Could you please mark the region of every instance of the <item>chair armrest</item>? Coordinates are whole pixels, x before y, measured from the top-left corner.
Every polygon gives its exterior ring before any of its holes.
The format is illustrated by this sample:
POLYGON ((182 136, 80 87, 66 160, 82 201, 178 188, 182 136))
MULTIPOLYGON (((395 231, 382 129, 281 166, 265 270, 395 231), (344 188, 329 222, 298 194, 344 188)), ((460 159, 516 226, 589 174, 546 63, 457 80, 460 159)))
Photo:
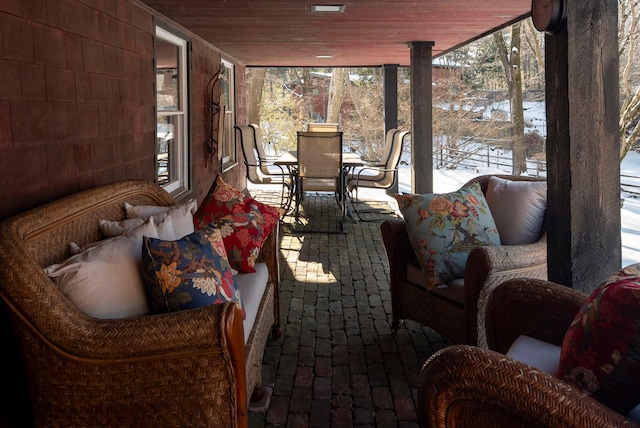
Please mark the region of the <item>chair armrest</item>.
POLYGON ((418 409, 420 426, 433 427, 465 426, 482 427, 512 426, 577 427, 596 426, 607 427, 638 426, 631 421, 557 379, 534 368, 495 352, 469 346, 460 345, 446 348, 433 355, 421 369, 418 391, 418 409))
POLYGON ((408 236, 404 220, 392 219, 383 221, 380 226, 380 230, 387 255, 389 263, 391 283, 396 283, 400 281, 406 281, 406 266, 414 261, 417 263, 414 251, 408 236))
POLYGON ((361 159, 365 165, 371 166, 372 165, 380 165, 381 163, 381 159, 379 159, 361 158, 361 159))
MULTIPOLYGON (((537 243, 522 245, 496 246, 484 246, 474 248, 470 253, 466 264, 464 277, 465 291, 465 308, 468 308, 467 327, 468 338, 476 338, 480 346, 486 347, 484 335, 484 315, 486 304, 486 300, 494 287, 510 278, 527 277, 543 279, 547 279, 547 242, 545 233, 537 243)), ((472 344, 477 342, 473 339, 472 344)))
POLYGON ((245 166, 250 167, 260 168, 263 167, 276 167, 281 171, 279 172, 276 171, 274 175, 278 175, 287 176, 289 175, 288 172, 285 172, 285 168, 281 165, 274 162, 275 161, 270 161, 266 162, 264 161, 261 163, 250 163, 245 160, 245 166))
POLYGON ((267 266, 269 274, 269 280, 278 286, 280 282, 279 255, 279 221, 274 227, 269 235, 263 243, 262 247, 258 256, 257 261, 264 262, 267 266))
MULTIPOLYGON (((221 349, 229 347, 227 334, 236 329, 243 338, 242 317, 234 312, 236 304, 231 302, 221 305, 210 305, 205 307, 169 313, 132 318, 108 320, 95 319, 78 313, 70 314, 70 322, 64 326, 54 326, 40 337, 57 353, 63 358, 95 364, 108 364, 183 357, 210 353, 219 355, 221 349), (239 317, 239 326, 234 326, 239 317)), ((5 302, 15 315, 21 315, 6 298, 5 302)), ((41 335, 28 320, 22 319, 36 334, 41 335)))
POLYGON ((371 170, 381 172, 388 172, 395 171, 398 169, 397 167, 393 168, 387 168, 386 165, 382 164, 383 165, 375 165, 365 166, 358 169, 357 177, 358 176, 359 177, 364 171, 371 170))
POLYGON ((274 284, 274 324, 272 332, 275 337, 279 337, 281 334, 279 293, 280 281, 280 273, 279 256, 280 252, 279 245, 280 240, 279 235, 279 221, 274 227, 268 238, 264 242, 260 252, 256 261, 264 262, 267 266, 269 277, 269 281, 274 284))
POLYGON ((520 278, 507 281, 497 286, 493 291, 488 299, 485 317, 487 339, 489 348, 499 352, 505 353, 516 339, 521 335, 527 335, 549 343, 560 345, 569 326, 588 297, 585 293, 554 283, 538 279, 520 278))

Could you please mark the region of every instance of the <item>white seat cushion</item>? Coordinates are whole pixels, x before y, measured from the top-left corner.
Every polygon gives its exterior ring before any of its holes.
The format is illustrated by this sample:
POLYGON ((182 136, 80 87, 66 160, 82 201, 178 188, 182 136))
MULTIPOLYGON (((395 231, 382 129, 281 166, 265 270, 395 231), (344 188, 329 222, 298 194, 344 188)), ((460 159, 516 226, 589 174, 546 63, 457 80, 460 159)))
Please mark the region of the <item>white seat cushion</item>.
POLYGON ((256 319, 257 313, 268 282, 268 270, 265 263, 256 263, 255 268, 257 272, 251 273, 242 273, 235 276, 236 281, 238 286, 245 311, 246 317, 243 322, 244 332, 244 342, 246 344, 256 319))
POLYGON ((548 374, 557 377, 559 369, 559 364, 561 348, 560 346, 553 345, 528 336, 519 336, 509 349, 507 355, 515 359, 531 366, 535 367, 548 374))

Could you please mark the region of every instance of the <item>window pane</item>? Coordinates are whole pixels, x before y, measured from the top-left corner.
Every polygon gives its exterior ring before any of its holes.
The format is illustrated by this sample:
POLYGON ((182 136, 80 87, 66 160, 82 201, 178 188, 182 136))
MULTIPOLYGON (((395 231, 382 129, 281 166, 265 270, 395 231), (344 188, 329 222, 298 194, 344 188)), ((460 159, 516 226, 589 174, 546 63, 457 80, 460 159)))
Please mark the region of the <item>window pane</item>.
POLYGON ((180 109, 180 78, 178 70, 179 48, 174 44, 159 39, 157 43, 156 70, 157 98, 157 103, 158 111, 175 111, 180 109))
POLYGON ((166 185, 179 179, 179 166, 178 161, 180 156, 179 152, 180 148, 177 143, 181 127, 181 116, 158 116, 157 121, 157 144, 156 148, 157 170, 157 177, 159 185, 166 185))
POLYGON ((224 60, 222 61, 223 73, 221 84, 221 114, 224 114, 223 124, 224 130, 222 137, 223 141, 221 142, 222 148, 222 158, 223 166, 230 166, 234 164, 236 160, 235 146, 235 136, 234 127, 235 123, 234 104, 234 65, 224 60))
POLYGON ((188 44, 185 39, 162 28, 156 27, 155 51, 156 95, 157 118, 155 155, 157 182, 161 185, 170 193, 175 196, 189 189, 189 136, 187 128, 188 120, 188 104, 186 96, 188 92, 187 59, 188 44))

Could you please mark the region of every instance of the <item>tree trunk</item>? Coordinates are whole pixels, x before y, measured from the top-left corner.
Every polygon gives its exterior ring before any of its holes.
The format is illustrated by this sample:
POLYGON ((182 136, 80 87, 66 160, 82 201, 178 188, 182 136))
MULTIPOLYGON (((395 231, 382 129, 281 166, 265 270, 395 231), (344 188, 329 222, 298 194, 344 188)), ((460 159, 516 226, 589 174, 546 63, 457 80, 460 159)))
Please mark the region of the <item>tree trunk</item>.
POLYGON ((260 124, 260 108, 262 101, 262 94, 263 86, 267 69, 264 67, 258 67, 246 68, 246 91, 247 97, 246 104, 247 124, 260 124))
POLYGON ((330 84, 328 101, 326 123, 338 123, 341 106, 346 92, 346 87, 349 73, 347 68, 334 68, 332 72, 332 76, 330 84))
POLYGON ((505 76, 508 83, 510 101, 512 130, 512 174, 519 175, 526 171, 526 148, 524 144, 524 120, 521 63, 520 57, 521 45, 521 24, 516 24, 512 26, 511 40, 511 48, 509 52, 501 32, 494 33, 494 35, 498 48, 505 72, 505 76))

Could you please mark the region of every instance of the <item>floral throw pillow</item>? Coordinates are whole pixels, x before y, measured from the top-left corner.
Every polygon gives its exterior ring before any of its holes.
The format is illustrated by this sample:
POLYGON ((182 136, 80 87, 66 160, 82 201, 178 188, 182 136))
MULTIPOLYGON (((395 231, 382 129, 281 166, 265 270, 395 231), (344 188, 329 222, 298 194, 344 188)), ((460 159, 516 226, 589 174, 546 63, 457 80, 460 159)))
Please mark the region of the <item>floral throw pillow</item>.
POLYGON ((395 196, 406 223, 407 231, 412 245, 427 281, 427 288, 431 289, 437 285, 444 284, 453 279, 463 277, 466 261, 471 250, 476 246, 493 245, 500 245, 500 238, 494 221, 478 182, 456 191, 446 194, 402 195, 395 196))
POLYGON ((256 272, 254 267, 263 244, 278 220, 277 211, 275 217, 271 209, 275 208, 254 201, 249 204, 249 212, 232 214, 219 218, 214 225, 219 229, 223 239, 229 262, 232 268, 245 273, 256 272), (264 206, 260 210, 259 205, 264 206))
POLYGON ((156 313, 170 312, 233 301, 241 306, 240 293, 227 258, 220 231, 214 228, 205 228, 175 241, 168 241, 145 237, 142 250, 143 273, 152 311, 156 313))
POLYGON ((570 384, 621 414, 625 414, 640 403, 640 265, 633 265, 624 269, 613 276, 593 292, 577 315, 564 337, 560 359, 560 377, 570 384))
POLYGON ((197 210, 193 217, 194 227, 198 230, 213 224, 218 218, 232 214, 248 212, 247 205, 251 198, 225 182, 218 174, 207 195, 197 210))

